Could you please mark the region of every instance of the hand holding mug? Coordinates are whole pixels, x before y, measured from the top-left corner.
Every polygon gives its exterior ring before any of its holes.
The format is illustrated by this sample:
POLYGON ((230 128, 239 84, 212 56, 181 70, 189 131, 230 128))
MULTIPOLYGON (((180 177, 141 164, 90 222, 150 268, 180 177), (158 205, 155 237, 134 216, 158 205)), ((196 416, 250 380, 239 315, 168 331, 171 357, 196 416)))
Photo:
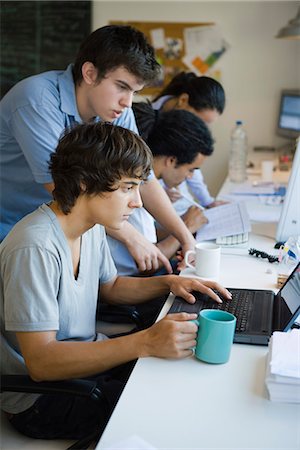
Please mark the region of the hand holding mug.
POLYGON ((195 357, 207 363, 220 364, 225 363, 229 360, 232 346, 236 323, 236 317, 230 313, 221 310, 205 309, 200 312, 198 318, 195 322, 198 326, 197 343, 195 350, 195 357))

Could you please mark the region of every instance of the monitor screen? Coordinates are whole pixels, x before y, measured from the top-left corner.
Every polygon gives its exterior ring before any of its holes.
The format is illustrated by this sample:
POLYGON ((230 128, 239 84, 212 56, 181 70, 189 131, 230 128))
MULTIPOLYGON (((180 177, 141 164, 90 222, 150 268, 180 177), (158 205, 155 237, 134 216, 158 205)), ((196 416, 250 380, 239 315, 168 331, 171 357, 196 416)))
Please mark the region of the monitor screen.
POLYGON ((286 192, 276 233, 276 240, 279 242, 285 242, 290 236, 300 236, 300 140, 299 138, 294 158, 286 192))
POLYGON ((300 90, 283 90, 281 93, 280 107, 279 112, 277 130, 277 134, 281 136, 293 139, 298 137, 300 133, 300 90))

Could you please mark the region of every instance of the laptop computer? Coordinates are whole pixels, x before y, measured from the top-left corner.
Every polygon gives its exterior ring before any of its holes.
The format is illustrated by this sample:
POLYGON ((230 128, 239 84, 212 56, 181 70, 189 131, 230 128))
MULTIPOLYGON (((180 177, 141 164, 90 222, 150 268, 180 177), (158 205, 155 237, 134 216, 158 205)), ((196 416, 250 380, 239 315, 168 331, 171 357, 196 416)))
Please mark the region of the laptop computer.
POLYGON ((263 345, 267 345, 273 331, 288 331, 293 325, 300 313, 300 264, 299 262, 280 290, 276 295, 272 291, 266 290, 244 289, 228 289, 232 294, 232 300, 223 300, 223 304, 219 304, 206 295, 198 292, 192 292, 196 299, 195 304, 190 304, 180 297, 176 296, 168 313, 185 312, 194 313, 198 313, 203 309, 218 309, 225 310, 234 314, 237 318, 237 324, 234 339, 234 343, 239 343, 263 345))

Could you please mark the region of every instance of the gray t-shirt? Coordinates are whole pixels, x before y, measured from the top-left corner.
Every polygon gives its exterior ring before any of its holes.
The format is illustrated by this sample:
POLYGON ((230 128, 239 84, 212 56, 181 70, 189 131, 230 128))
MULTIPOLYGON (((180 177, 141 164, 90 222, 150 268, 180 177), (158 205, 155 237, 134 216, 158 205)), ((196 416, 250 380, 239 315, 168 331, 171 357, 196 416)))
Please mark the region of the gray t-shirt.
MULTIPOLYGON (((108 248, 104 226, 96 225, 82 236, 79 271, 77 279, 74 278, 71 252, 56 216, 48 206, 44 204, 35 211, 21 220, 2 243, 0 247, 0 289, 1 335, 1 373, 28 373, 17 342, 15 332, 20 331, 57 331, 57 340, 67 340, 90 341, 101 338, 96 332, 96 313, 99 284, 108 282, 116 276, 117 272, 108 248)), ((1 397, 1 409, 11 413, 18 413, 30 407, 38 396, 29 394, 4 393, 1 397)))

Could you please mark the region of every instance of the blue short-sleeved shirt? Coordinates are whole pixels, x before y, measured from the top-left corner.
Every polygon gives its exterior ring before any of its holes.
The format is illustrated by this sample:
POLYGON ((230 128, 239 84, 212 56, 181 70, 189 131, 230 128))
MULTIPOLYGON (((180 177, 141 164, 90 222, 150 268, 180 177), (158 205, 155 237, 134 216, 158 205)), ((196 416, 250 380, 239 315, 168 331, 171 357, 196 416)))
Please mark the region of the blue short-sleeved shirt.
MULTIPOLYGON (((1 206, 0 241, 4 238, 15 223, 27 214, 33 211, 41 204, 50 200, 50 196, 42 184, 53 182, 48 167, 50 156, 57 146, 58 140, 65 128, 82 121, 76 105, 75 87, 72 72, 72 64, 64 71, 51 71, 27 78, 18 83, 5 95, 0 104, 0 202, 1 206)), ((124 112, 114 123, 137 132, 134 116, 131 108, 127 108, 124 112)))

